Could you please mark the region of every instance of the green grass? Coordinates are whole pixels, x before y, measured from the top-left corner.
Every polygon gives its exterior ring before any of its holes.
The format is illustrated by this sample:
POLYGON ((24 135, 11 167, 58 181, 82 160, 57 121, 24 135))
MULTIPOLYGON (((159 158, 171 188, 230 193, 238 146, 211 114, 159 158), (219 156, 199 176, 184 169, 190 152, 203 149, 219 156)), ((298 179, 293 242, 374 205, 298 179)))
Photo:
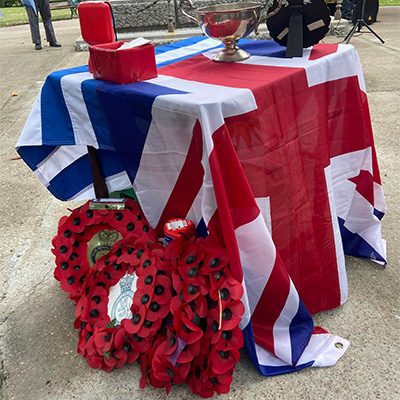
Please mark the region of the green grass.
MULTIPOLYGON (((0 27, 16 25, 24 24, 28 24, 28 17, 24 7, 9 7, 1 8, 1 10, 4 14, 5 18, 0 18, 0 27)), ((70 9, 62 9, 60 10, 52 10, 51 12, 52 16, 52 20, 59 20, 70 19, 71 15, 70 9)), ((40 14, 39 12, 39 18, 41 22, 40 14)))
POLYGON ((400 5, 400 1, 398 0, 380 0, 379 3, 380 6, 398 6, 400 5))
MULTIPOLYGON (((0 18, 0 27, 16 25, 24 24, 28 24, 28 19, 27 14, 24 7, 5 7, 0 10, 4 13, 5 18, 0 18)), ((52 10, 51 12, 53 20, 57 20, 70 19, 71 14, 69 9, 64 9, 60 10, 52 10)), ((400 6, 400 0, 379 0, 379 6, 400 6)))

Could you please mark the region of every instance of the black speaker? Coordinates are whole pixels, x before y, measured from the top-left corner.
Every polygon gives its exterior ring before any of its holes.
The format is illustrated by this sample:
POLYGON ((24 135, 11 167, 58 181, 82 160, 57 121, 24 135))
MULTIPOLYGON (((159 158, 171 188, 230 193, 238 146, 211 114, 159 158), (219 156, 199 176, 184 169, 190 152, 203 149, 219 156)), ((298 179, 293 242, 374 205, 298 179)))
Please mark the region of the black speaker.
MULTIPOLYGON (((300 8, 299 12, 302 16, 302 24, 300 28, 302 31, 301 47, 306 48, 316 44, 325 37, 326 34, 329 30, 329 26, 331 21, 330 16, 330 12, 328 7, 324 0, 311 0, 307 1, 299 0, 288 0, 289 5, 286 7, 282 7, 280 11, 275 15, 269 18, 266 23, 270 34, 273 39, 282 46, 287 46, 289 34, 289 28, 291 13, 297 12, 291 9, 296 6, 300 8), (297 6, 297 2, 302 5, 297 6)), ((276 1, 271 10, 275 9, 277 5, 276 1)))
POLYGON ((365 23, 369 25, 375 22, 376 22, 379 8, 379 0, 358 0, 353 10, 353 12, 352 21, 354 25, 357 21, 357 19, 361 18, 361 13, 362 1, 365 1, 365 9, 363 18, 364 18, 365 23))

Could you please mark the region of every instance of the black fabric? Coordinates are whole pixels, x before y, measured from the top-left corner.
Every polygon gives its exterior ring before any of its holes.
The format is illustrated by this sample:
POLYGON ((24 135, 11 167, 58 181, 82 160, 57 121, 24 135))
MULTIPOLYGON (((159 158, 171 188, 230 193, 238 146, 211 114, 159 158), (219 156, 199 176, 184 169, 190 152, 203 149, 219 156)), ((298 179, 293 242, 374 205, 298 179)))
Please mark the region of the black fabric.
MULTIPOLYGON (((330 11, 324 0, 311 0, 310 2, 305 4, 302 2, 301 12, 303 15, 303 48, 306 48, 318 43, 322 39, 323 39, 329 30, 330 18, 330 11)), ((275 15, 267 19, 266 23, 271 37, 278 43, 283 46, 287 46, 288 34, 284 32, 288 31, 290 16, 294 9, 290 6, 296 6, 300 3, 294 0, 289 0, 289 6, 284 7, 275 15)), ((277 7, 274 5, 269 11, 270 11, 277 7)))
POLYGON ((362 17, 361 16, 362 1, 365 1, 365 5, 364 18, 365 23, 369 25, 375 22, 376 22, 379 9, 379 0, 358 0, 353 11, 353 14, 352 21, 354 25, 358 19, 362 17))

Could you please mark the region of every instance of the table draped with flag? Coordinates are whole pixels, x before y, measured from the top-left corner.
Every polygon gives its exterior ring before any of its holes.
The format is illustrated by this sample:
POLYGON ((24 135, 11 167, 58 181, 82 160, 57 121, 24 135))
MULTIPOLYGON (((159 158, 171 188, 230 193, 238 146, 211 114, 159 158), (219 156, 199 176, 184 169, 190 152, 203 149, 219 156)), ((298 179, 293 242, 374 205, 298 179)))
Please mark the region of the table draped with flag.
POLYGON ((333 366, 347 349, 349 342, 313 325, 311 314, 337 307, 346 301, 348 292, 344 254, 386 262, 385 246, 381 236, 381 219, 386 211, 376 156, 364 82, 358 54, 351 45, 320 44, 305 50, 302 58, 285 59, 285 49, 271 41, 243 40, 240 46, 252 55, 248 60, 232 64, 217 63, 210 60, 220 48, 219 42, 203 37, 189 39, 155 49, 159 77, 144 82, 122 85, 92 79, 86 66, 55 72, 49 75, 34 105, 17 145, 19 154, 53 195, 62 200, 79 200, 95 198, 87 145, 96 147, 109 192, 133 187, 143 210, 151 225, 161 234, 164 223, 171 217, 183 217, 195 221, 199 235, 212 235, 228 248, 235 277, 243 282, 245 311, 241 324, 247 350, 258 370, 265 375, 275 375, 313 366, 333 366))

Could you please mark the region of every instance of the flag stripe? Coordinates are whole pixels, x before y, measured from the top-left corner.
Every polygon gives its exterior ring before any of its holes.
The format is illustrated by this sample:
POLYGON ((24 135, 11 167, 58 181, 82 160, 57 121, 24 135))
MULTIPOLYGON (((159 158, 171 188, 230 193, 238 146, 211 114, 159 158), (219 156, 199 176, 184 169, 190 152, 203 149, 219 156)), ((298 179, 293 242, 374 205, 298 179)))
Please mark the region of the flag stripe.
POLYGON ((158 47, 155 49, 156 55, 156 63, 158 68, 168 65, 175 62, 180 61, 193 56, 201 53, 212 48, 220 48, 223 46, 220 41, 215 40, 210 38, 194 37, 195 38, 190 38, 180 41, 178 45, 173 43, 166 47, 165 46, 165 51, 162 47, 158 47))
POLYGON ((162 214, 158 222, 156 229, 162 235, 164 225, 170 217, 186 216, 188 213, 202 185, 204 172, 201 163, 202 155, 203 151, 202 146, 202 135, 201 128, 198 121, 194 127, 192 140, 184 163, 180 170, 179 176, 168 200, 167 205, 164 209, 162 214))
POLYGON ((88 68, 81 67, 55 72, 45 80, 47 84, 46 89, 41 91, 41 106, 42 136, 42 145, 56 145, 61 142, 65 145, 72 145, 76 143, 71 121, 65 101, 61 83, 61 79, 65 76, 72 75, 77 73, 84 72, 88 68), (54 99, 58 99, 58 101, 54 101, 54 99), (63 130, 59 128, 63 126, 63 130))
POLYGON ((93 79, 89 79, 81 82, 82 97, 86 106, 90 121, 89 123, 92 125, 97 141, 99 148, 106 150, 114 151, 114 148, 110 135, 104 120, 97 94, 97 87, 103 83, 99 80, 93 79))
POLYGON ((76 145, 84 144, 93 146, 93 147, 98 148, 98 144, 89 116, 87 110, 86 103, 84 102, 81 87, 82 81, 92 78, 92 74, 88 72, 82 72, 84 73, 71 74, 63 76, 60 81, 66 105, 73 129, 74 135, 74 141, 76 145))

